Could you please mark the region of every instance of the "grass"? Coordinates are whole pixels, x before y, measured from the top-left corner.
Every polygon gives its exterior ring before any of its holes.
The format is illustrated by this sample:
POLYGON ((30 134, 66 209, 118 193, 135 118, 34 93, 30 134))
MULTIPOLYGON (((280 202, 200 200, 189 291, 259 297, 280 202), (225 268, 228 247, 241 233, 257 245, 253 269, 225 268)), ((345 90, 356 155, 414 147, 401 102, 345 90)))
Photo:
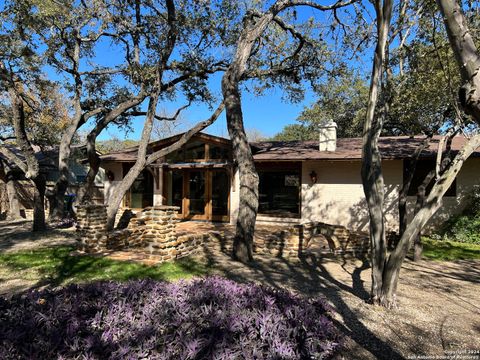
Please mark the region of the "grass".
POLYGON ((51 284, 56 286, 74 282, 85 282, 99 280, 114 280, 123 281, 148 277, 159 280, 173 280, 208 274, 209 268, 191 259, 186 258, 175 262, 168 262, 153 266, 92 256, 71 256, 70 252, 75 248, 70 246, 59 246, 54 247, 0 254, 0 280, 16 279, 20 277, 28 281, 36 281, 40 284, 51 284))
POLYGON ((459 242, 435 240, 424 237, 422 238, 423 246, 423 257, 426 259, 444 261, 465 260, 480 259, 480 245, 459 242))

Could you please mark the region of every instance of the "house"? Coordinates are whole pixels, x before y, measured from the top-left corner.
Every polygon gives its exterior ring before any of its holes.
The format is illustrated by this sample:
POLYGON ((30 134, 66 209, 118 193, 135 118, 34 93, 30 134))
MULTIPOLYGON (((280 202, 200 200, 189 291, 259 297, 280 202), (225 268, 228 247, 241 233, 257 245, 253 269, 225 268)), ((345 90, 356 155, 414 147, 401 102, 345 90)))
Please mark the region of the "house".
MULTIPOLYGON (((0 199, 7 199, 7 184, 15 189, 10 192, 11 197, 13 192, 18 199, 22 212, 30 214, 33 210, 33 184, 25 178, 25 174, 14 164, 9 162, 6 157, 0 154, 0 199)), ((86 158, 86 145, 72 145, 72 155, 69 161, 69 186, 66 193, 81 196, 82 186, 88 172, 88 166, 82 163, 82 159, 86 158)), ((58 165, 58 161, 59 151, 58 146, 45 148, 34 146, 35 154, 40 166, 40 170, 45 176, 47 189, 52 189, 59 176, 58 165)), ((103 203, 103 195, 104 172, 102 168, 95 180, 95 185, 93 197, 93 201, 103 203)), ((24 156, 21 150, 12 145, 6 145, 6 147, 24 162, 24 156)), ((7 209, 7 204, 3 200, 3 206, 0 206, 0 218, 4 217, 7 209)))
MULTIPOLYGON (((329 126, 320 130, 319 141, 296 141, 284 142, 272 141, 250 143, 259 177, 259 198, 258 221, 264 223, 302 223, 316 221, 343 226, 355 231, 368 231, 368 213, 360 175, 361 163, 361 138, 336 139, 336 126, 329 126)), ((168 155, 143 171, 126 195, 123 201, 123 207, 138 209, 153 205, 174 205, 180 207, 177 218, 235 223, 239 204, 239 178, 232 159, 230 140, 199 132, 181 149, 168 155)), ((391 230, 398 230, 398 195, 405 175, 405 169, 413 153, 424 137, 404 137, 382 137, 379 142, 386 188, 385 201, 387 227, 391 230)), ((443 206, 430 222, 430 228, 437 226, 450 216, 461 211, 468 200, 468 196, 479 182, 477 172, 480 167, 480 152, 475 152, 466 162, 456 180, 443 199, 443 206)), ((114 152, 101 156, 101 166, 106 170, 105 202, 137 158, 137 146, 122 151, 114 152)), ((429 148, 422 152, 408 198, 409 210, 415 204, 416 189, 428 171, 434 168, 436 154, 440 137, 433 137, 429 148)), ((152 152, 174 143, 181 135, 149 143, 148 153, 152 152)), ((467 140, 462 137, 454 137, 451 149, 458 151, 467 140)))

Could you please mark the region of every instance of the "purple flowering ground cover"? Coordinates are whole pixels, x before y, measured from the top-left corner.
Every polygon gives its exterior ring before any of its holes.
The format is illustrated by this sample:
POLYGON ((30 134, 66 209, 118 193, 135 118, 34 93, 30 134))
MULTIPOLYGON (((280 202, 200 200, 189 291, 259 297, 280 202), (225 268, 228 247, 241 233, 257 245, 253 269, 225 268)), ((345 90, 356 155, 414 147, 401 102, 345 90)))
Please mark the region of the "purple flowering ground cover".
POLYGON ((137 280, 124 283, 112 282, 100 282, 82 285, 72 285, 54 290, 34 291, 8 299, 0 298, 0 359, 11 359, 189 359, 321 359, 330 357, 340 347, 341 335, 330 320, 330 307, 321 299, 308 299, 289 292, 253 284, 241 284, 219 277, 199 279, 170 283, 151 280, 137 280))

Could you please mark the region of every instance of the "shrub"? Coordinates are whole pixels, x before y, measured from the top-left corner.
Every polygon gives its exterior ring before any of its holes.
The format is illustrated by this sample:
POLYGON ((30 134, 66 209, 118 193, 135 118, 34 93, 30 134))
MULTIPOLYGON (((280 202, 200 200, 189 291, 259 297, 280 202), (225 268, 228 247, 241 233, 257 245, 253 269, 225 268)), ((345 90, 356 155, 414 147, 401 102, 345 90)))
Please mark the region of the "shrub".
POLYGON ((253 284, 240 284, 218 277, 168 283, 151 280, 138 280, 125 283, 101 282, 82 285, 72 285, 55 290, 32 291, 8 300, 0 298, 0 358, 73 359, 137 359, 141 358, 156 359, 315 359, 328 357, 339 347, 341 336, 330 320, 330 307, 321 299, 307 299, 285 291, 253 284))
POLYGON ((480 188, 476 187, 470 196, 469 202, 464 211, 460 214, 453 217, 446 223, 442 234, 444 239, 467 243, 480 244, 480 188))

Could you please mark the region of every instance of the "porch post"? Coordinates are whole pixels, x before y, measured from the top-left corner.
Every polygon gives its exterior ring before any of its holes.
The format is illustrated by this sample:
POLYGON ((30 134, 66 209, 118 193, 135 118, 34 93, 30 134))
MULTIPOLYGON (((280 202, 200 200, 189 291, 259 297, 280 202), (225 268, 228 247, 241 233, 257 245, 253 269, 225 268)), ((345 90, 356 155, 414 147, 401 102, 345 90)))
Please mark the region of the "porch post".
MULTIPOLYGON (((159 167, 154 168, 154 178, 153 205, 156 206, 160 206, 165 205, 163 196, 164 184, 163 185, 164 172, 163 167, 159 166, 159 167)), ((162 158, 156 162, 158 163, 163 163, 163 158, 162 158)))

